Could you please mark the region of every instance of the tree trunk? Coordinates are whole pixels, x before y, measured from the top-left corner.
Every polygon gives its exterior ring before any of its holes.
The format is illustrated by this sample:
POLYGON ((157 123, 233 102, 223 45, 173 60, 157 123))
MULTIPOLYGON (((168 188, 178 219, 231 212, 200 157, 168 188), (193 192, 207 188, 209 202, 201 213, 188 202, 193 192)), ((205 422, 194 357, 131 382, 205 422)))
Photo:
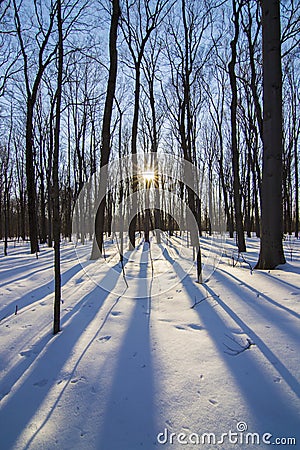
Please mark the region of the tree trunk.
POLYGON ((61 0, 57 0, 57 15, 58 37, 58 63, 57 84, 56 107, 56 112, 54 136, 53 170, 53 226, 54 248, 54 260, 55 282, 54 316, 53 331, 54 336, 60 331, 60 314, 61 292, 60 252, 60 230, 61 226, 60 219, 59 190, 59 156, 60 134, 61 103, 62 89, 63 61, 63 36, 61 10, 61 0))
POLYGON ((283 153, 282 130, 282 83, 281 60, 280 29, 280 4, 279 0, 263 0, 262 5, 263 43, 263 111, 264 120, 263 125, 263 154, 261 224, 261 240, 259 260, 256 266, 257 269, 274 269, 277 265, 285 263, 282 241, 283 231, 282 180, 282 157, 283 153))
POLYGON ((47 238, 46 225, 46 207, 45 196, 44 175, 44 170, 41 166, 40 188, 40 210, 41 214, 40 221, 40 243, 42 244, 46 243, 47 238))
POLYGON ((39 251, 38 238, 38 227, 37 212, 36 195, 35 174, 34 165, 33 142, 33 105, 30 97, 27 101, 27 110, 26 133, 26 168, 27 190, 28 215, 29 225, 29 234, 31 249, 31 253, 36 253, 39 251))
MULTIPOLYGON (((113 8, 112 13, 110 30, 109 45, 110 63, 109 74, 104 112, 102 134, 102 142, 100 166, 101 168, 108 165, 110 153, 110 131, 112 112, 115 92, 117 73, 117 34, 120 12, 119 0, 113 0, 112 3, 113 8)), ((102 253, 103 247, 103 238, 105 217, 106 195, 104 195, 96 215, 95 222, 95 237, 92 250, 91 259, 98 259, 102 253)), ((100 191, 106 192, 107 180, 103 171, 101 181, 100 191)))
POLYGON ((237 243, 239 252, 244 252, 246 251, 241 204, 241 189, 239 173, 239 151, 237 141, 237 83, 235 71, 235 67, 237 56, 237 45, 239 33, 239 16, 241 5, 237 8, 235 0, 232 1, 233 9, 233 16, 235 33, 230 45, 231 45, 232 57, 228 67, 232 94, 231 107, 231 133, 232 155, 233 181, 234 199, 235 219, 236 223, 237 243))
POLYGON ((295 237, 298 238, 299 230, 299 185, 298 164, 297 144, 297 140, 295 138, 294 145, 294 150, 295 170, 295 176, 294 174, 295 180, 295 237))
MULTIPOLYGON (((137 140, 138 128, 139 110, 140 88, 140 68, 142 53, 141 53, 135 66, 135 88, 134 111, 132 129, 131 154, 135 157, 137 152, 137 140)), ((136 193, 138 189, 138 182, 135 165, 135 158, 133 158, 133 173, 132 175, 133 179, 132 184, 133 202, 132 207, 133 211, 137 211, 136 198, 136 193)), ((135 233, 136 229, 137 217, 135 213, 130 223, 129 228, 129 243, 131 249, 135 248, 135 233)))

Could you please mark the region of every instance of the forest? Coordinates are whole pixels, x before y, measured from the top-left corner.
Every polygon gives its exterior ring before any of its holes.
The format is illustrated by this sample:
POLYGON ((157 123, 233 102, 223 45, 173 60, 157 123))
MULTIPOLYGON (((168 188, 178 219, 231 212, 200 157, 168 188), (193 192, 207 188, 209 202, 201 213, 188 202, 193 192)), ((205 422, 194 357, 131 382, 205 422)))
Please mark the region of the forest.
MULTIPOLYGON (((256 1, 141 1, 107 2, 103 1, 49 2, 36 0, 32 2, 1 1, 1 85, 1 181, 0 192, 1 220, 0 239, 30 239, 32 253, 38 251, 39 243, 52 245, 55 232, 55 209, 59 208, 60 229, 63 237, 70 238, 73 209, 82 187, 97 170, 115 158, 129 155, 162 152, 182 157, 197 167, 204 178, 214 185, 217 181, 230 237, 237 230, 240 250, 245 251, 243 233, 261 235, 263 135, 263 79, 262 18, 261 4, 256 1), (57 195, 59 205, 54 206, 57 195)), ((299 109, 299 2, 285 1, 281 5, 281 33, 280 37, 282 76, 282 233, 299 233, 299 172, 298 167, 299 109)), ((201 208, 197 212, 204 224, 208 209, 207 199, 203 197, 201 208)), ((116 199, 111 198, 105 208, 108 216, 110 206, 116 199)), ((181 198, 190 194, 182 191, 181 198)))
POLYGON ((195 444, 228 450, 268 444, 295 447, 300 428, 299 339, 299 259, 300 0, 0 0, 0 335, 0 445, 4 449, 55 449, 136 450, 142 446, 149 450, 165 443, 171 449, 195 448, 195 444), (231 440, 230 430, 238 430, 240 446, 231 440))
MULTIPOLYGON (((195 1, 183 0, 88 2, 47 2, 35 0, 31 2, 1 2, 1 59, 0 63, 1 133, 0 238, 4 240, 4 255, 8 252, 8 240, 30 239, 31 253, 37 253, 41 244, 54 245, 56 271, 59 286, 59 245, 61 237, 71 239, 73 211, 81 189, 95 173, 115 159, 151 154, 143 165, 153 172, 153 185, 159 198, 163 191, 171 191, 187 204, 198 225, 198 230, 190 231, 192 244, 197 253, 198 280, 201 272, 201 251, 198 240, 203 228, 212 233, 212 196, 224 213, 230 238, 235 236, 239 252, 246 252, 245 235, 261 237, 261 253, 257 267, 271 269, 285 262, 282 246, 283 235, 299 234, 299 192, 298 141, 300 131, 299 108, 299 3, 292 1, 270 6, 254 1, 195 1), (196 191, 174 176, 160 175, 155 158, 160 152, 180 157, 197 168, 196 191)), ((104 232, 110 234, 115 205, 131 195, 136 196, 141 183, 133 160, 130 173, 115 189, 107 187, 108 174, 102 176, 106 193, 100 203, 95 223, 79 231, 84 235, 94 236, 98 252, 93 248, 92 259, 103 252, 104 232)), ((175 225, 170 201, 163 212, 158 197, 154 211, 144 205, 139 214, 132 215, 128 230, 131 246, 135 248, 135 232, 150 228, 172 231, 175 225)), ((127 214, 141 202, 141 198, 127 200, 127 214)))

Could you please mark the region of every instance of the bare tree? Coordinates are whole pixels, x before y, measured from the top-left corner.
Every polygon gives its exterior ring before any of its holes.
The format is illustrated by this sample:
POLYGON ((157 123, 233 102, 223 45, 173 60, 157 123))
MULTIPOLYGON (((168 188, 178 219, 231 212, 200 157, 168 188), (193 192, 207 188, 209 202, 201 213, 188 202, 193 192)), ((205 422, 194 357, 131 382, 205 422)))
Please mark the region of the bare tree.
MULTIPOLYGON (((137 153, 137 145, 138 127, 140 106, 141 78, 141 67, 146 45, 152 33, 159 25, 172 6, 174 2, 169 0, 158 0, 154 3, 149 0, 134 0, 132 3, 126 0, 122 15, 121 28, 130 53, 133 65, 134 75, 134 107, 132 123, 131 152, 134 157, 137 153)), ((136 215, 131 220, 129 227, 129 231, 130 247, 135 248, 136 215)), ((138 185, 137 175, 133 172, 132 188, 134 193, 137 191, 137 183, 138 185)))
POLYGON ((225 97, 226 87, 225 78, 226 74, 225 70, 220 70, 216 67, 214 68, 213 77, 216 82, 214 87, 209 83, 205 83, 204 87, 210 103, 209 113, 216 131, 218 137, 217 154, 218 172, 220 177, 221 187, 223 195, 225 213, 227 220, 227 225, 230 237, 233 238, 233 220, 229 205, 228 190, 226 184, 224 164, 224 132, 225 112, 225 97))
POLYGON ((59 190, 59 169, 60 147, 60 133, 61 111, 62 88, 63 70, 63 59, 64 55, 63 42, 63 24, 62 15, 61 0, 57 0, 57 15, 58 43, 57 70, 56 112, 55 118, 54 141, 53 164, 53 226, 54 248, 54 263, 55 285, 54 311, 53 334, 57 334, 60 330, 60 314, 61 292, 60 252, 60 234, 61 228, 60 213, 59 190))
MULTIPOLYGON (((109 48, 110 62, 109 73, 103 119, 102 138, 100 168, 107 167, 111 149, 111 122, 114 99, 115 93, 117 74, 118 59, 117 54, 117 35, 120 13, 120 9, 119 0, 112 0, 112 10, 109 41, 109 48)), ((102 254, 103 246, 104 221, 106 201, 106 195, 104 194, 96 215, 95 224, 95 237, 92 250, 91 259, 97 259, 102 254)), ((105 192, 107 185, 107 175, 106 171, 102 171, 102 177, 100 181, 100 191, 105 192)))
POLYGON ((237 138, 237 106, 238 102, 237 83, 235 69, 237 58, 237 46, 239 34, 239 27, 240 14, 242 3, 236 0, 232 0, 234 31, 233 39, 230 44, 231 48, 231 59, 228 65, 232 97, 231 102, 231 137, 232 159, 233 182, 235 218, 236 225, 237 241, 239 252, 245 252, 246 250, 241 203, 241 190, 240 177, 239 156, 239 152, 237 138))
POLYGON ((18 63, 19 57, 22 55, 19 49, 16 51, 14 44, 14 37, 13 39, 14 31, 10 22, 10 14, 11 0, 2 0, 0 3, 0 46, 1 50, 0 59, 0 97, 6 94, 6 87, 8 83, 8 80, 18 73, 21 69, 18 63))
POLYGON ((35 75, 33 75, 32 67, 29 63, 29 57, 24 38, 20 12, 21 4, 17 4, 16 0, 13 0, 14 14, 16 31, 19 42, 23 60, 23 70, 26 93, 26 170, 29 229, 31 248, 31 253, 35 253, 39 251, 38 238, 38 227, 36 197, 36 179, 34 163, 34 145, 33 122, 34 110, 40 85, 42 80, 42 77, 46 69, 53 60, 57 49, 56 45, 52 46, 51 49, 47 51, 53 30, 55 11, 54 4, 49 14, 49 19, 46 30, 42 28, 42 22, 40 19, 36 0, 34 0, 35 11, 40 28, 37 33, 35 41, 38 47, 37 52, 37 59, 38 63, 35 75))
POLYGON ((282 156, 283 152, 282 133, 282 81, 281 58, 280 29, 280 4, 279 0, 266 0, 262 3, 263 47, 263 158, 261 220, 262 228, 259 261, 256 266, 257 269, 274 269, 277 265, 285 263, 282 241, 283 235, 282 184, 282 156))

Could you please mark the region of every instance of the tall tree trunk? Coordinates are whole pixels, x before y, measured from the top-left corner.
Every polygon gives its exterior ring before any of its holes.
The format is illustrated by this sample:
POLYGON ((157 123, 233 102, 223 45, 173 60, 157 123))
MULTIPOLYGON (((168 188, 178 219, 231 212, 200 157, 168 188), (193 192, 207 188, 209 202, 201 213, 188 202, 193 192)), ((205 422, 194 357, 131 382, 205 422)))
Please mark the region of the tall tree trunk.
POLYGON ((299 184, 298 163, 297 145, 297 141, 295 138, 294 145, 294 150, 295 170, 295 176, 294 174, 295 180, 295 237, 298 238, 299 232, 299 184))
POLYGON ((282 241, 283 233, 282 177, 282 157, 283 153, 282 130, 282 82, 281 59, 280 30, 280 4, 279 0, 263 0, 262 5, 263 45, 263 115, 264 119, 263 126, 263 161, 262 184, 262 203, 261 208, 262 212, 261 223, 262 230, 259 260, 256 266, 257 269, 274 269, 277 265, 285 263, 282 241))
POLYGON ((58 63, 56 103, 56 111, 54 137, 53 171, 53 226, 54 248, 54 260, 55 282, 54 316, 53 330, 53 334, 57 334, 60 330, 60 314, 61 292, 60 252, 60 231, 61 227, 59 197, 59 156, 60 134, 61 103, 62 91, 63 59, 63 36, 61 10, 61 0, 57 0, 57 16, 58 38, 58 63))
MULTIPOLYGON (((40 186, 40 210, 41 214, 40 219, 40 243, 42 244, 46 243, 47 238, 46 225, 46 208, 45 195, 44 174, 44 168, 41 167, 40 186)), ((42 162, 39 163, 42 164, 42 162)))
MULTIPOLYGON (((100 164, 101 168, 108 165, 110 153, 110 132, 112 112, 114 99, 117 75, 117 34, 120 12, 119 0, 113 0, 112 3, 113 8, 112 13, 110 31, 109 45, 110 63, 109 74, 104 111, 102 133, 102 143, 100 164)), ((105 218, 106 195, 104 195, 97 212, 95 220, 95 237, 92 250, 91 259, 98 259, 102 253, 103 247, 103 238, 105 218)), ((106 172, 103 172, 100 182, 100 191, 106 192, 107 183, 106 172)))
POLYGON ((161 234, 160 227, 161 229, 160 218, 160 203, 159 188, 158 165, 157 157, 158 141, 157 124, 155 103, 154 86, 155 67, 154 66, 151 74, 149 68, 149 78, 148 82, 149 90, 149 98, 151 111, 152 123, 152 152, 155 153, 153 160, 154 177, 153 182, 155 190, 155 199, 154 220, 155 226, 156 240, 157 244, 161 244, 161 234))
POLYGON ((8 220, 9 212, 9 201, 8 170, 8 160, 7 162, 4 173, 4 256, 7 256, 8 244, 8 240, 9 224, 8 226, 9 218, 8 220))
MULTIPOLYGON (((253 20, 251 8, 251 2, 245 2, 245 6, 247 7, 248 17, 248 25, 243 24, 245 34, 246 33, 248 44, 249 53, 250 73, 250 88, 253 96, 255 112, 258 126, 259 134, 262 141, 263 137, 263 123, 262 110, 257 85, 258 87, 258 83, 256 69, 257 66, 255 60, 256 57, 255 52, 255 48, 259 34, 261 24, 258 19, 254 37, 252 36, 253 28, 253 20)), ((260 8, 259 1, 255 7, 260 8)), ((260 17, 259 16, 256 11, 256 17, 260 17)))
POLYGON ((230 44, 231 46, 232 55, 231 60, 228 66, 232 94, 231 107, 231 134, 232 156, 233 180, 234 199, 235 219, 236 223, 237 243, 239 252, 245 252, 246 250, 241 205, 241 189, 239 173, 239 152, 237 140, 237 83, 235 71, 235 68, 237 56, 237 45, 239 33, 239 16, 241 7, 240 3, 237 9, 236 0, 232 1, 233 8, 234 32, 234 36, 230 44))
MULTIPOLYGON (((138 129, 139 112, 140 90, 140 67, 143 53, 140 53, 139 57, 135 65, 135 89, 134 108, 134 112, 132 126, 131 152, 133 156, 133 175, 132 187, 133 195, 132 199, 133 202, 132 207, 133 211, 137 211, 136 198, 136 193, 138 189, 138 182, 135 165, 136 166, 137 141, 138 129)), ((129 245, 132 250, 135 246, 135 235, 137 219, 135 213, 130 222, 129 229, 129 245)))
POLYGON ((29 226, 29 233, 31 249, 31 253, 36 253, 39 251, 38 238, 38 226, 37 211, 36 192, 35 175, 34 164, 33 141, 33 106, 32 101, 30 96, 27 100, 27 110, 26 133, 26 169, 27 191, 28 214, 29 226))
POLYGON ((230 238, 233 238, 234 235, 233 230, 233 225, 229 207, 227 191, 225 183, 224 171, 223 166, 223 153, 220 154, 219 165, 219 172, 224 202, 225 215, 227 220, 227 226, 230 238))

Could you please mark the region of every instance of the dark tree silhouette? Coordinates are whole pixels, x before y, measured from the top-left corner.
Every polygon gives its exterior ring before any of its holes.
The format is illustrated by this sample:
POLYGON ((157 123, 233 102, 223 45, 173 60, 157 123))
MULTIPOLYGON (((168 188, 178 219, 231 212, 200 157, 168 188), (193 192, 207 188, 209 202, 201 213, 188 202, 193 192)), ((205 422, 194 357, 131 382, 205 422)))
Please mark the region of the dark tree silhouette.
MULTIPOLYGON (((112 4, 113 8, 112 11, 110 32, 109 45, 110 64, 109 73, 103 119, 101 156, 100 163, 101 168, 107 166, 110 154, 110 147, 111 121, 116 84, 117 74, 117 34, 120 12, 119 0, 113 0, 112 4)), ((92 250, 91 259, 97 259, 101 255, 103 247, 103 241, 104 223, 106 200, 106 195, 104 195, 97 212, 95 222, 95 237, 92 250)), ((102 176, 100 189, 106 189, 106 181, 105 176, 106 172, 102 172, 102 176)))
POLYGON ((274 269, 277 265, 285 263, 282 241, 283 233, 282 181, 282 157, 283 153, 282 130, 282 81, 281 58, 280 29, 280 0, 264 0, 262 4, 263 56, 263 167, 262 172, 261 239, 259 260, 256 266, 257 269, 274 269))
POLYGON ((57 77, 56 108, 56 113, 54 135, 53 173, 53 226, 54 248, 54 260, 55 282, 54 316, 53 333, 56 334, 60 331, 60 314, 61 292, 60 254, 60 233, 61 227, 59 197, 59 157, 60 135, 61 108, 62 88, 63 62, 63 34, 62 25, 61 4, 61 0, 57 0, 57 17, 58 39, 58 59, 57 64, 58 68, 57 77))

